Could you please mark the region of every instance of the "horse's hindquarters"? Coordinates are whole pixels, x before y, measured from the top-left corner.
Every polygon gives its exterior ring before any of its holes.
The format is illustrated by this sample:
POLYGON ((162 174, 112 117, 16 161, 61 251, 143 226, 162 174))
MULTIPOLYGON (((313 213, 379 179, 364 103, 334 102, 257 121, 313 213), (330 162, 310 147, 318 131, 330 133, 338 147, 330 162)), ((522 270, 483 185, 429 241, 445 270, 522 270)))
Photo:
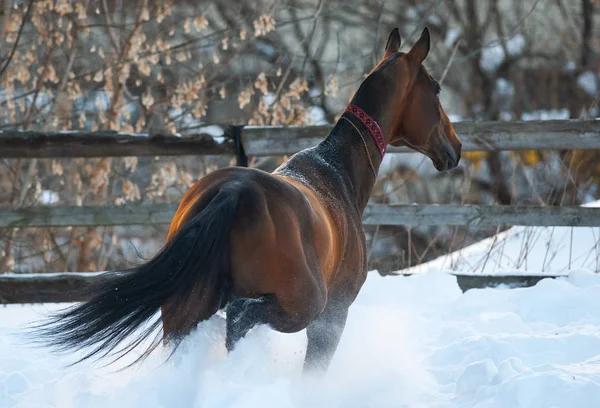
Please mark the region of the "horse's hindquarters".
POLYGON ((332 262, 328 257, 333 247, 332 235, 329 228, 306 196, 296 187, 285 181, 270 175, 260 174, 246 189, 240 199, 236 224, 231 235, 231 276, 234 296, 238 298, 256 298, 267 295, 274 296, 278 307, 268 324, 276 330, 284 332, 294 332, 304 329, 324 308, 327 298, 326 280, 323 273, 323 263, 328 262, 331 266, 332 262))

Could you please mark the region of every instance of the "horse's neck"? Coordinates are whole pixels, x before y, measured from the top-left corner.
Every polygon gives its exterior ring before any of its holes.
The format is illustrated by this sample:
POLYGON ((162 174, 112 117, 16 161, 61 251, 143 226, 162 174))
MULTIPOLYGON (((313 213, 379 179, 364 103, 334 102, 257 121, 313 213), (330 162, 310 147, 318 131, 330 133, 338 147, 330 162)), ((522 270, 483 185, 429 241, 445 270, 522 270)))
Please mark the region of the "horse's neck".
POLYGON ((370 139, 370 135, 366 131, 359 134, 353 126, 345 120, 339 120, 325 140, 316 146, 297 153, 275 170, 274 173, 299 180, 303 183, 317 192, 326 203, 337 206, 334 202, 344 203, 349 201, 356 205, 357 209, 361 214, 368 202, 376 180, 375 174, 378 170, 381 163, 381 158, 374 141, 370 139), (372 162, 374 170, 370 167, 372 162))
POLYGON ((376 175, 381 163, 381 157, 374 142, 369 134, 357 126, 360 132, 350 123, 346 120, 340 119, 324 142, 320 144, 316 150, 334 167, 356 200, 360 211, 364 210, 368 202, 376 180, 376 175))

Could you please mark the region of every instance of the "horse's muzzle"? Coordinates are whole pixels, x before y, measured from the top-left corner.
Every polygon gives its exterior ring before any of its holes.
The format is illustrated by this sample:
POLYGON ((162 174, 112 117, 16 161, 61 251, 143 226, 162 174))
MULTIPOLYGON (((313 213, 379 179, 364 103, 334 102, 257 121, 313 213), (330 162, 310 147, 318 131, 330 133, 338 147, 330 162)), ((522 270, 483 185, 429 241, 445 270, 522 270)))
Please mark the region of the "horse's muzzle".
POLYGON ((443 143, 436 149, 434 149, 434 155, 436 157, 432 160, 435 168, 441 172, 447 171, 453 169, 457 167, 460 161, 461 153, 461 146, 455 147, 448 143, 443 143))

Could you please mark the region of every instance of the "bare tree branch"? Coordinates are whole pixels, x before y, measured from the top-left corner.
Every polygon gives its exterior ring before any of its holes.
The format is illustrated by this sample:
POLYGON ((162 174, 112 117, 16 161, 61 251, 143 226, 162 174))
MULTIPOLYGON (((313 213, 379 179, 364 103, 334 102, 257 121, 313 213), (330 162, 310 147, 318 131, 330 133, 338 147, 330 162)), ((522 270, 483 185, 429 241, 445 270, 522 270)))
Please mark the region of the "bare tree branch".
POLYGON ((18 31, 17 37, 9 55, 4 65, 0 71, 0 79, 8 67, 13 57, 19 43, 23 29, 26 23, 29 18, 35 0, 31 0, 27 8, 21 24, 18 31))

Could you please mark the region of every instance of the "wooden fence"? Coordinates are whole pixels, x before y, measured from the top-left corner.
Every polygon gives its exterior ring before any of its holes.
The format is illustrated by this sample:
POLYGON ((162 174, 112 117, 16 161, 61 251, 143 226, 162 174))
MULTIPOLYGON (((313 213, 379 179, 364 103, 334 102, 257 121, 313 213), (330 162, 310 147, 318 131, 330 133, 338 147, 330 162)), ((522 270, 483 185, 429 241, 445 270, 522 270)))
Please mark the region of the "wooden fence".
MULTIPOLYGON (((100 282, 105 277, 103 273, 89 272, 82 273, 76 272, 68 272, 66 273, 47 273, 13 274, 0 275, 0 304, 47 303, 77 302, 87 300, 80 292, 87 284, 100 282)), ((491 276, 487 275, 455 273, 451 272, 456 278, 459 286, 463 292, 474 288, 493 287, 499 285, 508 285, 512 287, 523 287, 533 285, 545 278, 555 278, 565 276, 560 274, 532 275, 513 275, 491 276)))
MULTIPOLYGON (((144 156, 213 155, 236 156, 238 165, 247 165, 248 156, 289 155, 318 143, 331 131, 331 126, 273 127, 232 126, 223 128, 223 137, 214 137, 202 133, 184 136, 131 134, 115 132, 57 132, 53 133, 10 130, 0 131, 0 158, 105 157, 144 156)), ((600 226, 600 208, 520 206, 394 205, 371 204, 366 209, 363 220, 366 225, 405 225, 540 226, 600 226)), ((582 121, 474 122, 458 122, 453 125, 463 144, 463 151, 567 149, 600 149, 600 120, 582 121)), ((147 225, 169 223, 178 204, 156 204, 150 205, 15 208, 0 208, 0 228, 15 228, 72 226, 147 225)), ((99 277, 89 274, 64 273, 58 274, 7 275, 0 277, 0 303, 18 303, 80 300, 74 293, 86 283, 99 277)), ((533 284, 542 278, 537 276, 494 277, 457 275, 462 289, 504 283, 533 284)), ((410 149, 390 147, 389 153, 414 153, 410 149)))
MULTIPOLYGON (((363 217, 363 225, 412 226, 428 226, 443 225, 484 227, 509 226, 600 226, 600 209, 581 207, 518 206, 467 205, 421 205, 369 204, 365 210, 363 217)), ((86 226, 117 226, 169 224, 177 208, 177 203, 164 204, 105 206, 10 208, 0 208, 0 228, 24 228, 86 226)))
MULTIPOLYGON (((43 132, 8 130, 0 131, 0 158, 105 157, 145 156, 210 155, 237 155, 242 149, 247 156, 289 155, 317 144, 330 132, 332 126, 280 127, 232 126, 224 128, 224 138, 215 138, 205 133, 191 134, 185 136, 133 134, 114 132, 43 132)), ((456 122, 454 127, 463 144, 463 151, 525 150, 556 149, 600 149, 600 120, 574 121, 557 120, 552 121, 502 122, 456 122)), ((414 153, 409 148, 390 146, 388 153, 414 153)))

